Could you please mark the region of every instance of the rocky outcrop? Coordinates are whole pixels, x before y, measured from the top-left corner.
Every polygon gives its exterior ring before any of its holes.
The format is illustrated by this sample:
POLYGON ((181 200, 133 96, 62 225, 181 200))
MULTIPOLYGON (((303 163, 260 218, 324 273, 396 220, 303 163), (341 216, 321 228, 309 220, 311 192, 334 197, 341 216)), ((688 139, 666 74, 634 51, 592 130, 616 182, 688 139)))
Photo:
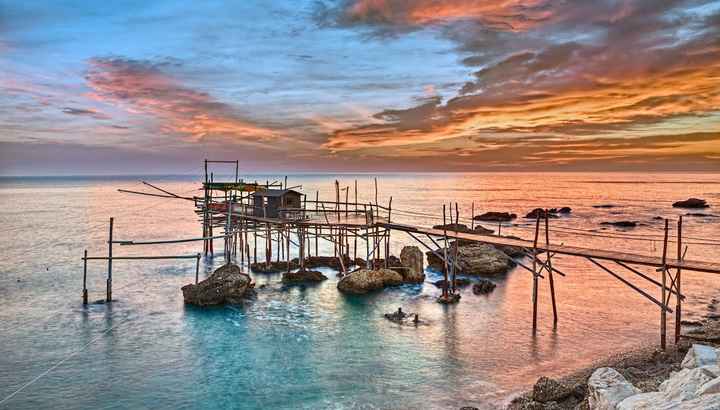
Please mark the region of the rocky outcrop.
MULTIPOLYGON (((313 269, 320 267, 327 267, 339 271, 343 268, 340 263, 340 258, 333 256, 311 256, 306 258, 304 264, 305 268, 313 269)), ((351 266, 357 265, 360 266, 365 266, 365 261, 360 258, 353 260, 346 255, 343 255, 342 261, 346 269, 351 266)), ((294 259, 295 262, 298 259, 294 259)))
POLYGON ((496 288, 496 284, 488 280, 484 279, 480 279, 477 283, 473 284, 472 290, 475 295, 479 295, 488 294, 492 292, 496 288))
POLYGON ((600 410, 614 410, 619 403, 629 397, 640 393, 640 390, 635 387, 630 383, 618 372, 612 368, 605 367, 595 370, 588 380, 588 402, 591 409, 600 410))
POLYGON ((710 206, 705 200, 696 198, 689 198, 689 199, 673 203, 673 207, 679 208, 702 209, 707 208, 710 206))
POLYGON ((328 279, 325 275, 318 271, 312 270, 300 270, 293 272, 285 272, 282 277, 282 282, 286 284, 316 283, 328 279))
POLYGON ((363 294, 389 286, 395 286, 403 283, 403 278, 401 274, 396 271, 388 269, 380 269, 374 270, 360 269, 346 275, 337 283, 337 289, 343 292, 353 294, 363 294))
POLYGON ((607 209, 616 207, 618 205, 610 204, 600 204, 598 205, 594 205, 591 207, 595 208, 602 209, 607 209))
POLYGON ((657 391, 635 394, 628 396, 618 403, 615 408, 620 410, 659 409, 720 409, 720 369, 717 365, 718 353, 716 349, 710 346, 695 344, 688 351, 683 360, 679 371, 671 373, 670 377, 661 384, 657 391))
POLYGON ((245 298, 254 294, 254 286, 249 275, 243 272, 237 265, 231 264, 227 264, 214 271, 208 278, 196 284, 192 284, 186 285, 181 288, 185 303, 201 306, 205 306, 227 304, 240 304, 245 298))
MULTIPOLYGON (((288 271, 288 261, 271 261, 269 264, 264 262, 258 262, 250 264, 250 268, 253 273, 259 273, 268 274, 284 272, 288 271)), ((289 269, 295 269, 299 268, 299 263, 296 257, 295 259, 291 260, 289 269)))
POLYGON ((474 219, 476 220, 494 222, 508 222, 512 220, 517 218, 517 215, 513 213, 503 212, 487 212, 480 215, 475 216, 474 219))
POLYGON ((450 232, 457 232, 477 234, 486 235, 494 233, 494 230, 486 228, 480 225, 477 225, 472 228, 464 224, 458 224, 452 223, 450 224, 442 224, 433 226, 433 229, 446 230, 450 232))
POLYGON ((609 221, 611 222, 605 221, 607 222, 601 222, 601 225, 606 225, 625 228, 632 228, 637 226, 639 222, 635 221, 609 221))
MULTIPOLYGON (((457 264, 459 268, 459 273, 470 275, 496 275, 506 273, 515 266, 515 262, 505 253, 493 246, 488 244, 474 243, 459 246, 458 251, 457 264)), ((431 252, 427 252, 428 265, 435 270, 443 270, 443 260, 431 252)), ((448 256, 452 256, 454 251, 450 251, 448 256)), ((442 250, 438 250, 437 253, 442 255, 442 250)))
POLYGON ((401 265, 407 268, 403 279, 407 282, 422 283, 425 278, 424 269, 424 256, 421 250, 416 246, 404 246, 401 251, 400 256, 400 261, 401 265))

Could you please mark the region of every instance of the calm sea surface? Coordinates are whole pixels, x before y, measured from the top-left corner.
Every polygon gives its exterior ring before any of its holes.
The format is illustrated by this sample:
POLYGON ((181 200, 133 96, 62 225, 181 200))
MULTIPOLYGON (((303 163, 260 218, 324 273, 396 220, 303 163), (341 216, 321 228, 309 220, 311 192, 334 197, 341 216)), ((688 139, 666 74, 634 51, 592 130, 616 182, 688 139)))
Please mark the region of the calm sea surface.
MULTIPOLYGON (((0 406, 15 409, 58 408, 242 408, 246 409, 343 408, 454 408, 464 405, 495 409, 543 375, 563 375, 613 353, 658 341, 659 313, 655 305, 582 259, 558 256, 552 263, 569 276, 556 278, 560 322, 553 331, 547 280, 541 280, 539 331, 534 337, 531 331, 531 276, 520 268, 494 280, 499 285, 490 296, 476 296, 467 288, 459 305, 447 307, 433 301, 440 291, 431 284, 441 274, 429 271, 424 285, 408 285, 363 297, 348 297, 337 292, 335 272, 326 271, 330 279, 315 287, 283 288, 279 275, 252 275, 258 284, 267 284, 256 300, 241 306, 201 310, 184 306, 179 288, 194 279, 194 261, 118 261, 114 263, 114 303, 81 306, 82 252, 100 256, 106 252, 107 218, 114 216, 116 239, 170 239, 200 236, 201 229, 190 202, 120 194, 118 188, 145 190, 136 177, 90 178, 0 178, 0 401, 32 380, 36 380, 0 406), (394 325, 381 316, 400 307, 420 314, 429 324, 418 328, 394 325)), ((529 238, 533 223, 522 218, 531 208, 572 206, 572 215, 551 221, 553 242, 658 255, 662 244, 650 239, 662 235, 660 216, 674 219, 685 212, 671 207, 671 202, 694 196, 707 199, 713 206, 705 212, 720 216, 720 174, 519 174, 483 173, 479 174, 378 174, 380 202, 393 197, 394 220, 428 226, 439 222, 416 213, 441 215, 443 201, 459 201, 462 217, 468 217, 474 200, 476 213, 493 210, 519 213, 516 227, 503 227, 503 232, 529 238), (600 221, 635 220, 643 224, 632 230, 601 229, 600 221), (572 232, 565 227, 612 235, 647 235, 630 238, 605 238, 572 232), (615 204, 615 208, 592 208, 599 204, 615 204)), ((685 217, 684 231, 689 247, 687 258, 720 261, 720 246, 697 244, 720 237, 720 218, 685 217)), ((300 184, 309 197, 332 198, 335 177, 350 187, 357 178, 362 201, 371 199, 374 175, 290 175, 289 185, 300 184)), ((683 274, 687 319, 701 318, 710 299, 718 294, 720 280, 711 274, 683 274)), ((200 242, 150 247, 115 247, 115 254, 192 254, 201 250, 200 242)), ((199 177, 146 177, 148 181, 181 195, 198 195, 199 177)), ((91 302, 104 298, 105 262, 90 262, 88 276, 91 302)), ((222 264, 222 256, 202 260, 201 276, 222 264)), ((395 232, 392 247, 394 254, 414 240, 395 232)), ((628 278, 654 294, 660 292, 628 274, 628 278)), ((280 178, 262 175, 257 180, 280 178)), ((220 240, 215 249, 221 255, 220 240)))

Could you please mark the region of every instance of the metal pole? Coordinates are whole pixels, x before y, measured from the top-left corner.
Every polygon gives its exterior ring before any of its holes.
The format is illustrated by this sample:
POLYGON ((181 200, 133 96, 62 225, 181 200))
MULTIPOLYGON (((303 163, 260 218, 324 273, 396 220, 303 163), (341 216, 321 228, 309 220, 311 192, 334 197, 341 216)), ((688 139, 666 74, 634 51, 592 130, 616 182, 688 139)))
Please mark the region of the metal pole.
POLYGON ((112 297, 112 254, 113 236, 113 232, 114 218, 112 217, 110 218, 109 229, 108 254, 108 271, 106 287, 106 301, 111 303, 112 297))

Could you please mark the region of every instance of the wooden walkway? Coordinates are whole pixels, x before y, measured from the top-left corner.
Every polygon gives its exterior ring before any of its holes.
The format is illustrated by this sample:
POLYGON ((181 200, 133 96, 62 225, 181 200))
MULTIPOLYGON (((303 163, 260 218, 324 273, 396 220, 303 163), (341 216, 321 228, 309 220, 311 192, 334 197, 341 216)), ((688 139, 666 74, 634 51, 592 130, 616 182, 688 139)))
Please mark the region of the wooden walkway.
MULTIPOLYGON (((552 244, 548 245, 537 243, 537 249, 544 252, 549 251, 553 253, 627 263, 659 268, 663 267, 663 262, 661 257, 650 256, 628 253, 572 246, 552 244)), ((444 237, 447 232, 448 239, 459 239, 496 245, 521 247, 529 250, 533 249, 533 241, 486 235, 451 231, 393 223, 378 223, 379 226, 389 229, 438 237, 444 237)), ((665 264, 665 268, 672 269, 681 268, 682 270, 720 274, 720 263, 687 260, 681 261, 669 258, 665 264)))

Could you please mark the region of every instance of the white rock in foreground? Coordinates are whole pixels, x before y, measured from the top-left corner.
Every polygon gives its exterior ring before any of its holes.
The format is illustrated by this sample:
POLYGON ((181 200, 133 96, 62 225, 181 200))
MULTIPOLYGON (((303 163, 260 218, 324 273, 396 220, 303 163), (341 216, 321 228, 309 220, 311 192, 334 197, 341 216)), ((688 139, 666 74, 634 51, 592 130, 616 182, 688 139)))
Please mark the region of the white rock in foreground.
POLYGON ((594 410, 614 410, 619 403, 630 396, 637 395, 641 391, 630 383, 619 373, 614 369, 605 367, 597 369, 591 376, 588 381, 588 400, 590 408, 594 410))
POLYGON ((711 394, 716 394, 720 393, 720 376, 704 384, 699 388, 697 392, 699 396, 711 394))
POLYGON ((693 344, 691 348, 688 351, 681 364, 681 368, 690 369, 705 366, 718 364, 718 355, 716 350, 710 346, 699 344, 693 344))
POLYGON ((663 393, 666 401, 677 402, 692 400, 698 396, 698 391, 700 387, 714 378, 713 374, 707 370, 702 368, 697 368, 693 369, 683 369, 672 374, 669 379, 663 382, 660 386, 659 391, 663 393))

